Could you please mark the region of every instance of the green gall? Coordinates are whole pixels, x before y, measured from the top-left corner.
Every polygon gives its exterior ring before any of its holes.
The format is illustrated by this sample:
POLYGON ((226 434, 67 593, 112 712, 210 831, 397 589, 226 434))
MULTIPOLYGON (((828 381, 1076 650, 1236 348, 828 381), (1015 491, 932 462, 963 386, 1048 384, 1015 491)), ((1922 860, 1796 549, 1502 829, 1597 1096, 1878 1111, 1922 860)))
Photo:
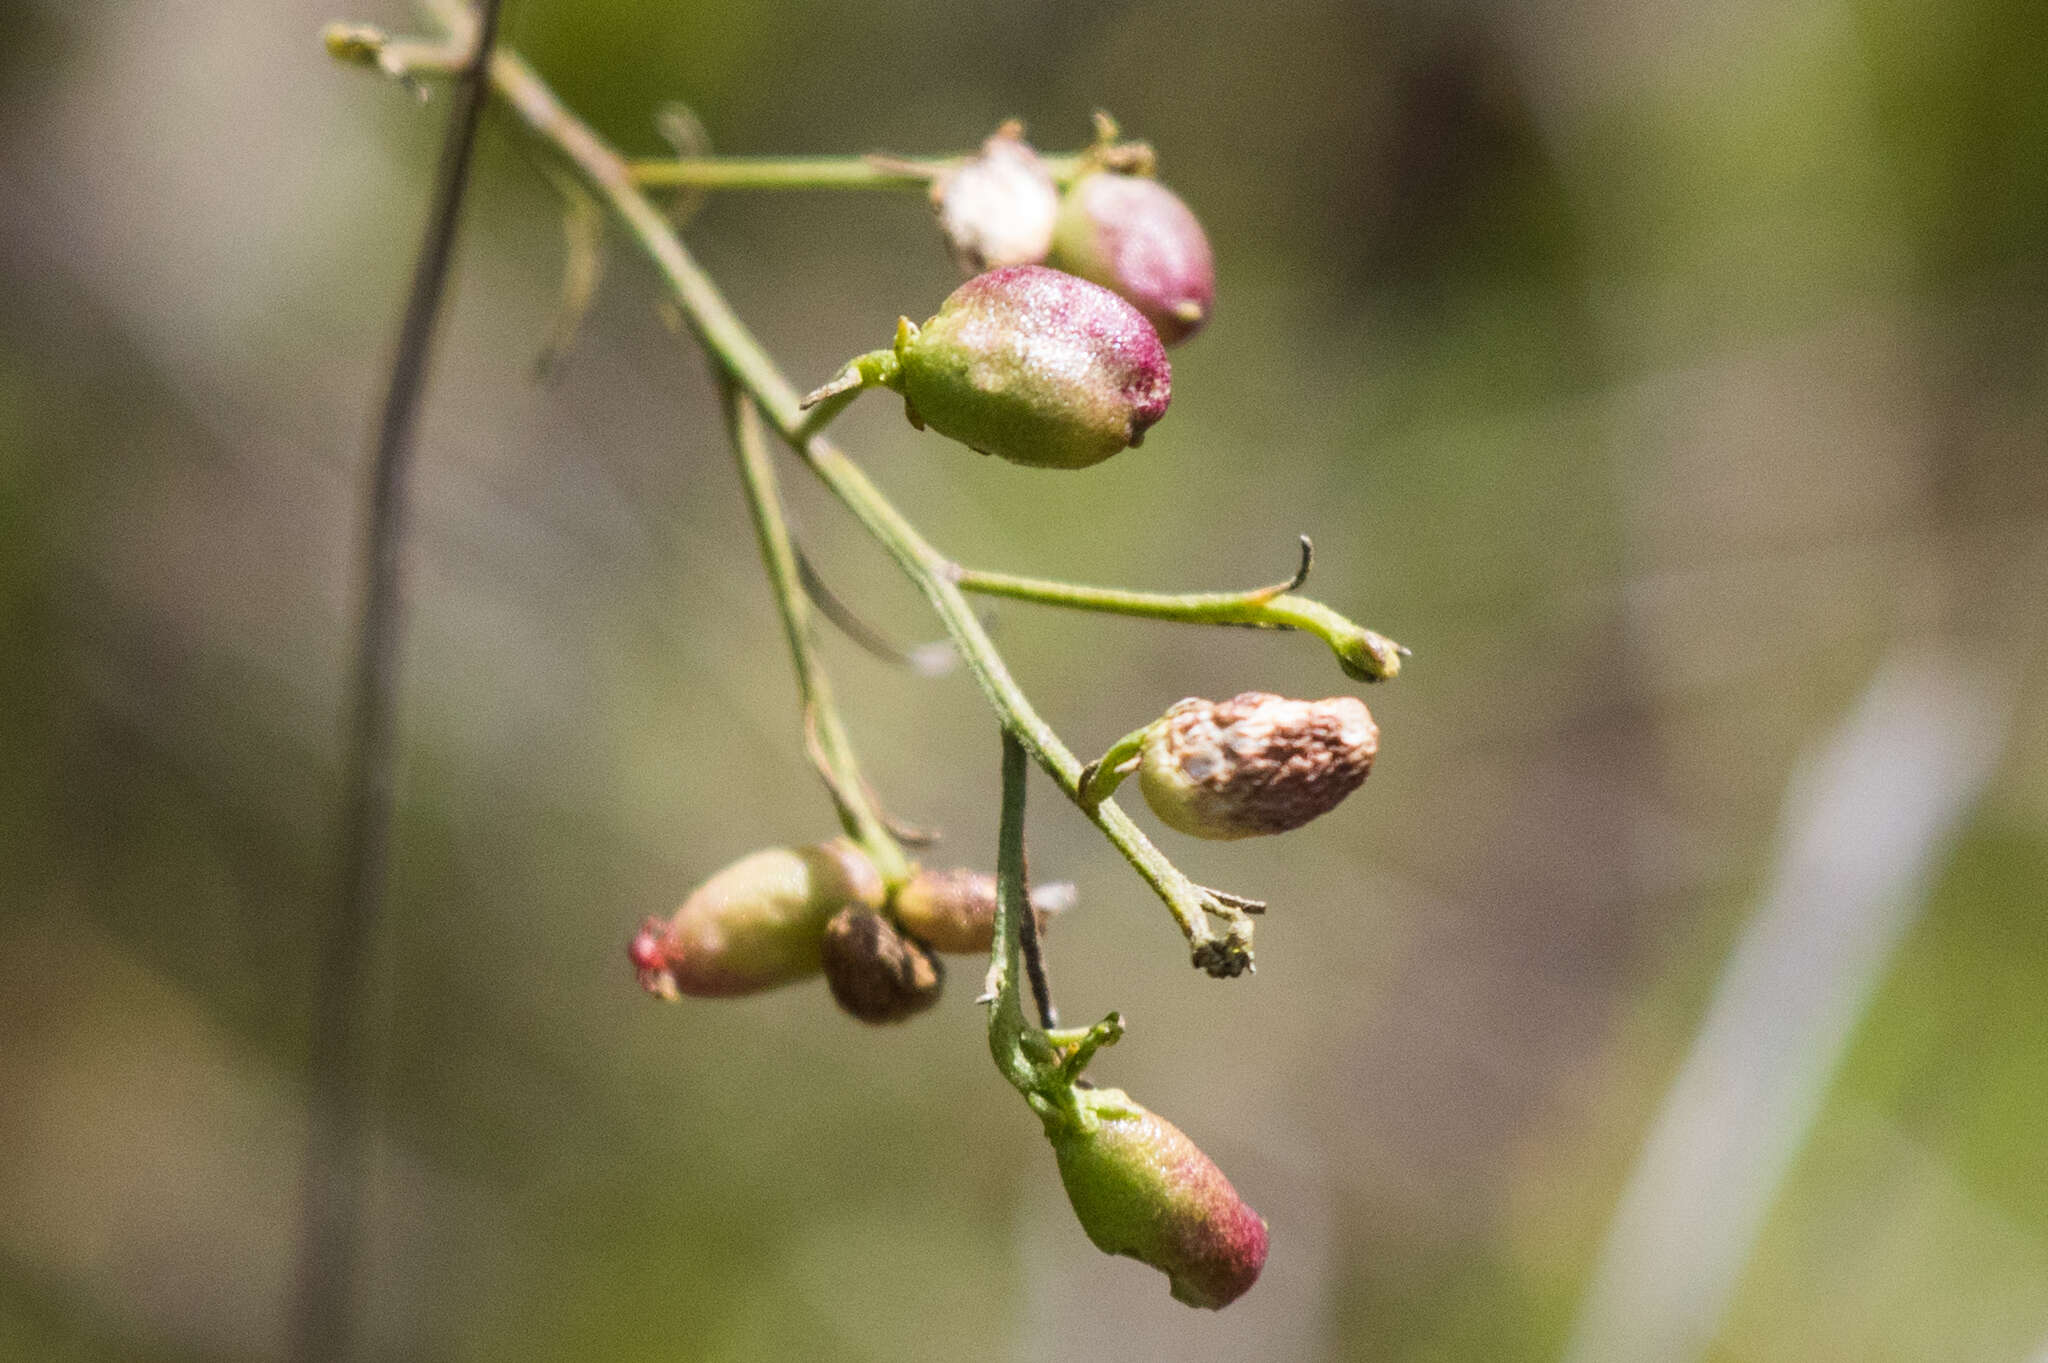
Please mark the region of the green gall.
POLYGON ((1343 632, 1333 636, 1330 641, 1343 671, 1354 679, 1368 683, 1389 680, 1399 675, 1403 659, 1409 656, 1409 650, 1396 642, 1363 627, 1352 626, 1343 632))
POLYGON ((823 971, 832 996, 843 1011, 865 1023, 880 1024, 902 1021, 929 1008, 939 999, 943 984, 943 968, 932 954, 871 909, 850 906, 834 915, 824 929, 821 944, 823 971))
POLYGON ((1211 248, 1199 221, 1179 196, 1149 177, 1098 170, 1078 178, 1064 194, 1056 226, 1050 264, 1109 288, 1133 304, 1154 326, 1165 345, 1172 346, 1188 340, 1206 324, 1214 309, 1215 279, 1211 248))
MULTIPOLYGON (((891 907, 896 920, 903 929, 934 950, 951 954, 976 954, 988 952, 992 944, 996 903, 996 879, 987 873, 965 869, 933 870, 919 868, 897 893, 891 907)), ((1052 916, 1072 906, 1075 888, 1066 882, 1031 887, 1029 897, 1040 933, 1044 932, 1052 916)))
POLYGON ((1132 1257, 1167 1274, 1174 1299, 1197 1308, 1221 1309, 1250 1289, 1261 1272, 1269 1249, 1267 1224, 1240 1197, 1223 1172, 1176 1126, 1132 1101, 1122 1090, 1075 1088, 1075 1111, 1052 1113, 1045 1118, 1062 1180, 1077 1218, 1091 1242, 1106 1253, 1132 1257))
POLYGON ((1248 691, 1222 703, 1196 698, 1181 700, 1146 731, 1139 766, 1141 789, 1154 814, 1175 830, 1206 839, 1232 839, 1290 831, 1333 809, 1368 777, 1377 749, 1379 732, 1366 706, 1353 696, 1307 701, 1248 691))
POLYGON ((632 941, 628 952, 642 986, 659 997, 740 995, 779 986, 817 973, 822 967, 821 940, 827 921, 845 906, 881 907, 885 886, 871 861, 849 841, 837 839, 814 847, 763 849, 723 868, 695 889, 668 920, 649 919, 632 941))
POLYGON ((828 403, 827 412, 864 387, 885 386, 903 395, 911 424, 932 429, 983 453, 1036 467, 1076 469, 1093 465, 1142 440, 1147 429, 1164 415, 1171 396, 1171 369, 1157 334, 1137 309, 1106 289, 1060 271, 1025 264, 984 273, 960 286, 921 328, 901 319, 893 349, 866 354, 849 363, 838 377, 803 400, 806 408, 828 403))

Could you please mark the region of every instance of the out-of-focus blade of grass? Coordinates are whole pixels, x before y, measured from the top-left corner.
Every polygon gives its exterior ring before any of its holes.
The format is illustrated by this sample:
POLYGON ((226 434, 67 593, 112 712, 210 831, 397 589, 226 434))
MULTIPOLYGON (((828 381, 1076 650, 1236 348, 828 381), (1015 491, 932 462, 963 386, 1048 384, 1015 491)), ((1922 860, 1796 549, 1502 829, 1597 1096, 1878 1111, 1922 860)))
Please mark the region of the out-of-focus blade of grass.
POLYGON ((1960 840, 1918 921, 1898 949, 1750 1257, 1718 1338, 1729 1354, 1755 1362, 1858 1363, 1862 1360, 2030 1359, 2048 1321, 2048 1152, 2039 1135, 2048 1125, 2048 1088, 2037 1082, 2048 1048, 2048 919, 2039 911, 2048 877, 2048 841, 2014 817, 2011 805, 1990 800, 1960 840))
POLYGON ((1939 657, 1894 656, 1826 746, 1806 762, 1787 791, 1784 841, 1773 879, 1724 971, 1705 1019, 1648 1137, 1616 1210, 1565 1357, 1573 1363, 1700 1357, 1712 1339, 1783 1178, 1806 1138, 1847 1042, 1894 950, 1923 903, 1928 870, 1989 778, 2006 729, 2007 687, 2000 676, 1939 657))

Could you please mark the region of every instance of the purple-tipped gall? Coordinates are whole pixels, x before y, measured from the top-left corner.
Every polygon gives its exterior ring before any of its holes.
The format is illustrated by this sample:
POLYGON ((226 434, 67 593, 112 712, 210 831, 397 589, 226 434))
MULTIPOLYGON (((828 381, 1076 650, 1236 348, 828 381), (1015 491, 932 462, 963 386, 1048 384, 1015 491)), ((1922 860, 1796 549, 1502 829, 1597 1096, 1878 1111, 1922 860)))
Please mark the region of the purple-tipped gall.
POLYGON ((1066 1115, 1048 1127, 1063 1184, 1082 1228, 1099 1250, 1140 1260, 1168 1275, 1173 1298, 1191 1306, 1220 1310, 1255 1284, 1269 1251, 1267 1225, 1242 1199, 1222 1171, 1176 1126, 1136 1103, 1120 1090, 1077 1088, 1078 1120, 1066 1115))
POLYGON ((822 967, 821 940, 827 921, 844 907, 880 908, 885 886, 871 861, 849 841, 839 839, 799 849, 775 848, 756 852, 724 868, 696 888, 669 919, 649 918, 629 944, 628 956, 643 987, 659 997, 724 997, 760 991, 816 974, 822 967))
POLYGON ((1149 177, 1098 169, 1077 179, 1063 195, 1049 263, 1111 289, 1134 305, 1152 324, 1168 347, 1188 340, 1206 324, 1214 310, 1215 278, 1211 247, 1197 217, 1175 193, 1149 177))
POLYGON ((934 955, 869 908, 848 907, 833 916, 825 927, 821 945, 824 974, 832 996, 843 1011, 864 1022, 880 1025, 904 1020, 934 1005, 943 990, 943 968, 934 955))
POLYGON ((1057 270, 1027 265, 991 271, 962 284, 921 328, 902 321, 894 348, 895 372, 883 381, 903 394, 909 419, 988 454, 1035 467, 1082 469, 1137 443, 1166 410, 1171 396, 1171 368, 1155 330, 1135 308, 1105 288, 1057 270))

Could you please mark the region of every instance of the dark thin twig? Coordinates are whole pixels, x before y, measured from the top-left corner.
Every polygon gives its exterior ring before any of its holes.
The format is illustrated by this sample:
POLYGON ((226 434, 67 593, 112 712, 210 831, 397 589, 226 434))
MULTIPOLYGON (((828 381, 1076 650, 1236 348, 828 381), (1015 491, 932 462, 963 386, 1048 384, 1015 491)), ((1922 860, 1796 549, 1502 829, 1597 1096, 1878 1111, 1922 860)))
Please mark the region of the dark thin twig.
POLYGON ((1057 1010, 1052 1002, 1048 977, 1044 965, 1037 923, 1037 910, 1031 901, 1028 860, 1023 869, 1024 891, 1022 912, 1019 918, 1020 945, 1027 978, 1042 1027, 1051 1029, 1059 1026, 1057 1010))
POLYGON ((327 934, 317 982, 309 1064, 311 1084, 310 1128, 302 1178, 302 1218, 290 1354, 302 1363, 353 1358, 367 1166, 365 1111, 371 1065, 364 995, 387 882, 393 797, 394 714, 404 590, 401 551, 416 419, 488 86, 485 72, 496 37, 501 0, 481 0, 476 53, 456 85, 428 219, 397 341, 374 449, 354 664, 350 684, 341 834, 341 895, 327 934))

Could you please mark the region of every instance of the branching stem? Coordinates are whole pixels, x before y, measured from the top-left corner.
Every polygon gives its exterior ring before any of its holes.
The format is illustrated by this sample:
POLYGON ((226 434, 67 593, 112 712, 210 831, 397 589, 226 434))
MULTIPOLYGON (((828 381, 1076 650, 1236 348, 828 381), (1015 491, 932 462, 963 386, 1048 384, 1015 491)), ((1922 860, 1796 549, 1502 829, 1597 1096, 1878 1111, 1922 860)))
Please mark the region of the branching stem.
POLYGON ((1304 631, 1316 635, 1332 648, 1345 672, 1361 681, 1383 681, 1398 674, 1405 648, 1349 620, 1321 602, 1294 594, 1289 583, 1237 593, 1156 593, 1087 586, 957 567, 953 579, 965 591, 1075 610, 1106 613, 1188 623, 1304 631))
POLYGON ((910 865, 862 776, 826 675, 815 654, 808 599, 804 591, 797 555, 789 532, 776 479, 754 401, 727 380, 721 383, 731 438, 764 563, 792 655, 808 736, 814 737, 818 762, 846 833, 862 846, 892 890, 909 879, 910 865))
MULTIPOLYGON (((1242 900, 1205 889, 1180 872, 1113 800, 1082 801, 1082 764, 1026 699, 965 596, 965 589, 1085 609, 1190 621, 1310 630, 1329 641, 1352 676, 1390 677, 1398 666, 1399 648, 1320 605, 1289 593, 1178 597, 1128 593, 966 571, 935 550, 846 454, 820 435, 799 404, 798 392, 740 320, 683 243, 630 164, 566 108, 524 59, 501 48, 490 59, 493 86, 530 132, 565 158, 653 262, 699 342, 781 436, 917 586, 944 626, 1008 736, 1076 803, 1166 904, 1190 945, 1195 964, 1220 978, 1239 974, 1251 965, 1252 923, 1242 900)), ((329 48, 345 59, 373 62, 403 79, 447 73, 460 64, 445 45, 409 44, 417 64, 393 71, 392 44, 378 48, 372 31, 350 26, 343 41, 330 30, 329 48)), ((454 22, 461 9, 454 0, 434 0, 434 9, 454 22)))
MULTIPOLYGON (((902 158, 875 154, 832 157, 704 157, 643 159, 629 162, 629 170, 636 183, 647 189, 752 190, 924 190, 939 175, 968 159, 965 153, 931 158, 902 158)), ((1087 153, 1040 154, 1055 182, 1064 186, 1080 172, 1087 153)))

